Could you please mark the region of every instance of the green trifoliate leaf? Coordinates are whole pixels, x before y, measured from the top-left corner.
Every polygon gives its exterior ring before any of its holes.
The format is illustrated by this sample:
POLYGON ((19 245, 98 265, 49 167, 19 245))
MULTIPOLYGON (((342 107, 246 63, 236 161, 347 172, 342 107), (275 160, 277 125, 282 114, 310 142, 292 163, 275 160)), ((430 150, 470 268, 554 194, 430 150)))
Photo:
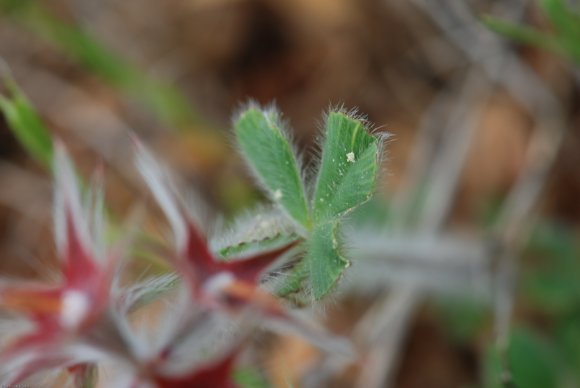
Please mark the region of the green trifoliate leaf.
POLYGON ((345 214, 370 199, 375 188, 376 179, 378 168, 379 140, 368 133, 362 121, 353 118, 342 112, 331 112, 326 122, 325 136, 319 173, 317 178, 312 208, 315 221, 318 223, 337 218, 345 214))
POLYGON ((306 228, 310 228, 310 217, 304 187, 296 157, 280 123, 279 116, 274 110, 267 110, 263 111, 255 108, 250 108, 241 115, 235 124, 235 129, 239 145, 244 156, 260 181, 266 189, 271 199, 280 205, 293 220, 306 228))
POLYGON ((310 266, 310 276, 313 294, 315 299, 320 299, 328 293, 339 279, 344 269, 350 265, 349 261, 341 255, 340 248, 339 221, 324 223, 316 226, 311 234, 306 259, 310 266))
POLYGON ((277 289, 278 294, 287 296, 301 290, 305 281, 309 279, 315 299, 322 299, 336 283, 350 262, 341 254, 339 229, 343 216, 371 198, 375 187, 379 163, 380 142, 378 138, 368 133, 363 121, 350 116, 343 112, 331 112, 326 123, 326 131, 321 161, 314 187, 314 193, 309 204, 306 198, 305 190, 296 158, 279 122, 279 118, 275 111, 263 111, 252 107, 236 121, 236 133, 243 155, 267 190, 271 198, 281 206, 291 218, 304 227, 307 250, 304 258, 277 289))

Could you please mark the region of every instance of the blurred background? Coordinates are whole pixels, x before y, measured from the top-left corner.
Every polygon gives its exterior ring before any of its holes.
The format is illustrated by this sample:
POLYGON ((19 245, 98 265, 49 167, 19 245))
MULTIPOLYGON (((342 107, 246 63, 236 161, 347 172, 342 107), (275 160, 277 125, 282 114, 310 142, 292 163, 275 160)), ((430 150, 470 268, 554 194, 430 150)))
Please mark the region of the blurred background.
MULTIPOLYGON (((580 14, 578 2, 558 0, 519 1, 371 0, 121 0, 4 0, 0 2, 0 61, 4 97, 18 92, 6 80, 10 76, 42 120, 36 123, 33 112, 23 121, 32 127, 44 127, 67 143, 82 175, 88 177, 98 163, 106 166, 107 197, 112 213, 122 219, 145 194, 134 169, 128 133, 135 132, 189 187, 193 187, 210 208, 231 218, 263 199, 232 146, 231 117, 251 99, 263 104, 276 103, 293 129, 295 142, 308 164, 323 121, 323 112, 336 105, 359 109, 382 132, 390 133, 377 197, 354 217, 348 237, 355 267, 327 308, 327 320, 331 328, 354 339, 368 349, 368 365, 360 370, 309 369, 317 356, 314 350, 290 336, 265 345, 260 357, 259 371, 274 386, 316 386, 321 370, 332 376, 330 386, 459 387, 493 387, 500 380, 517 387, 580 387, 580 268, 578 248, 580 205, 580 14)), ((29 147, 12 129, 5 105, 0 120, 0 272, 16 276, 46 276, 39 263, 52 261, 51 224, 51 177, 42 163, 43 147, 29 147)))

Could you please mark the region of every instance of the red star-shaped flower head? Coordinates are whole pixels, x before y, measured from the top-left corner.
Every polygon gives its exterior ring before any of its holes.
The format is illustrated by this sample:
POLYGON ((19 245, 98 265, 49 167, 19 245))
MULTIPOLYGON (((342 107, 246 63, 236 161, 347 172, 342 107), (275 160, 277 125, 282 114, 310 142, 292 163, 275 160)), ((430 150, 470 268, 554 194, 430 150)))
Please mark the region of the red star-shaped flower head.
POLYGON ((99 188, 88 194, 92 197, 89 206, 83 207, 77 181, 72 164, 61 143, 56 142, 53 166, 55 176, 54 223, 56 244, 59 260, 61 279, 57 285, 51 285, 38 282, 7 283, 0 286, 0 307, 25 317, 33 324, 33 329, 11 342, 0 354, 1 371, 9 370, 10 382, 18 381, 38 370, 68 363, 68 358, 64 353, 55 351, 65 349, 61 345, 68 343, 90 329, 104 313, 108 305, 113 270, 112 259, 104 250, 104 243, 100 241, 102 230, 102 196, 99 188))
POLYGON ((296 243, 289 243, 275 249, 261 252, 248 256, 223 261, 213 253, 207 243, 206 239, 188 213, 168 177, 167 172, 162 169, 144 147, 136 142, 138 150, 137 155, 137 166, 154 196, 170 223, 175 240, 176 258, 173 263, 189 287, 193 298, 211 307, 216 307, 231 311, 238 311, 244 307, 252 307, 275 315, 282 314, 282 308, 272 296, 259 289, 260 277, 269 266, 293 247, 296 243))

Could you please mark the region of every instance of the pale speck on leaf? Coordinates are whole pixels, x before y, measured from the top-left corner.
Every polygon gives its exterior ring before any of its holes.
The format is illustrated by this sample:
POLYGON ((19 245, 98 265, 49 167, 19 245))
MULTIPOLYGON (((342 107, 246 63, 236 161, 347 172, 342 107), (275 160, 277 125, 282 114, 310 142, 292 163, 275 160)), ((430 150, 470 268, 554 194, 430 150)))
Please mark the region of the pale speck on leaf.
POLYGON ((351 153, 347 153, 346 158, 347 158, 347 162, 352 163, 356 162, 355 161, 355 156, 354 152, 349 152, 351 153))

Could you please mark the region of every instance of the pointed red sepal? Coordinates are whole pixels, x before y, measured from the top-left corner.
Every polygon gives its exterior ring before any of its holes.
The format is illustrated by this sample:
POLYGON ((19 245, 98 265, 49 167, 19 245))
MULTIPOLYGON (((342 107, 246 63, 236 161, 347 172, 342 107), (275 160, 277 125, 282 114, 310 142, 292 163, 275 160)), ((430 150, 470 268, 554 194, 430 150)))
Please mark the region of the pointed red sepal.
MULTIPOLYGON (((87 208, 83 204, 73 164, 67 154, 63 144, 57 141, 55 145, 55 159, 53 164, 56 184, 55 189, 55 209, 54 213, 55 223, 55 234, 63 278, 60 288, 61 296, 61 317, 66 324, 67 317, 72 317, 75 324, 83 324, 99 315, 107 306, 113 271, 112 259, 96 256, 102 254, 96 248, 92 233, 91 225, 97 215, 90 212, 102 210, 99 204, 92 204, 87 208), (79 310, 80 315, 74 311, 79 310)), ((92 187, 94 192, 100 192, 99 188, 92 187)))
POLYGON ((78 289, 91 290, 95 285, 93 279, 101 277, 99 275, 102 270, 84 245, 80 237, 72 215, 68 207, 66 210, 66 228, 67 242, 63 259, 63 267, 62 269, 66 285, 71 288, 78 289))
POLYGON ((235 280, 245 282, 257 286, 260 279, 260 275, 276 260, 295 246, 298 242, 292 242, 281 247, 242 258, 234 258, 228 261, 224 261, 215 256, 211 251, 205 239, 192 222, 188 222, 187 248, 184 254, 184 262, 181 266, 188 276, 190 281, 196 290, 203 286, 201 285, 220 273, 230 273, 235 280))
POLYGON ((291 243, 273 250, 256 254, 248 257, 238 258, 225 262, 216 257, 208 245, 205 237, 188 215, 186 208, 177 195, 166 174, 149 153, 138 141, 134 140, 137 148, 137 166, 171 225, 175 238, 175 247, 177 251, 177 256, 172 262, 190 288, 194 299, 208 301, 212 301, 212 291, 218 291, 231 281, 244 282, 255 288, 259 286, 260 275, 277 259, 293 247, 297 242, 291 243))
POLYGON ((219 264, 215 259, 215 257, 209 248, 205 236, 202 235, 193 222, 187 222, 187 239, 186 250, 182 253, 185 264, 190 273, 196 277, 195 282, 200 283, 217 272, 219 272, 219 264))
POLYGON ((26 315, 40 325, 44 324, 49 321, 59 324, 63 330, 77 328, 85 325, 103 312, 107 308, 110 287, 112 280, 112 266, 104 268, 98 264, 84 246, 70 212, 66 210, 66 245, 62 251, 61 266, 63 277, 61 285, 51 287, 32 284, 11 285, 0 290, 0 305, 12 311, 26 315), (70 321, 69 317, 75 318, 70 321))
POLYGON ((0 288, 0 306, 5 307, 9 310, 26 316, 35 326, 32 331, 16 338, 4 348, 0 354, 0 367, 16 359, 19 363, 14 373, 20 380, 39 370, 64 365, 72 360, 64 360, 62 355, 55 355, 56 351, 69 344, 71 339, 91 329, 107 309, 112 280, 113 260, 99 260, 91 234, 90 217, 82 206, 77 182, 73 167, 62 144, 55 142, 55 156, 54 167, 56 184, 54 217, 56 241, 62 277, 60 284, 53 286, 43 286, 27 283, 0 288))
POLYGON ((263 252, 256 253, 255 255, 226 262, 220 262, 221 266, 220 270, 229 272, 235 274, 236 279, 246 282, 256 284, 260 281, 260 277, 269 266, 292 248, 296 246, 297 242, 292 242, 278 248, 263 252))

